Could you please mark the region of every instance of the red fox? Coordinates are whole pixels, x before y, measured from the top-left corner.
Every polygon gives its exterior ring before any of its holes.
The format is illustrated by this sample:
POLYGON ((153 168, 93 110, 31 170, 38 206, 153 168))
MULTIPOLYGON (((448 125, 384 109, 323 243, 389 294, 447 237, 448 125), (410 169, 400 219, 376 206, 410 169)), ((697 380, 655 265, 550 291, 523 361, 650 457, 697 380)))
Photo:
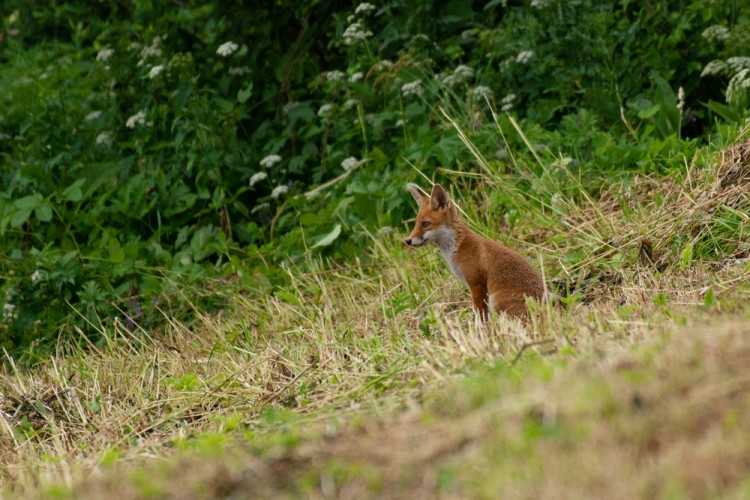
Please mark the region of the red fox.
POLYGON ((411 234, 405 241, 407 245, 415 247, 430 243, 438 247, 452 272, 469 287, 476 312, 483 321, 488 319, 488 305, 499 312, 503 311, 513 318, 528 319, 529 313, 526 303, 526 297, 541 300, 545 294, 545 287, 539 272, 520 255, 513 250, 477 234, 463 223, 456 208, 441 185, 434 184, 430 197, 423 194, 416 184, 407 184, 419 207, 415 227, 411 234))

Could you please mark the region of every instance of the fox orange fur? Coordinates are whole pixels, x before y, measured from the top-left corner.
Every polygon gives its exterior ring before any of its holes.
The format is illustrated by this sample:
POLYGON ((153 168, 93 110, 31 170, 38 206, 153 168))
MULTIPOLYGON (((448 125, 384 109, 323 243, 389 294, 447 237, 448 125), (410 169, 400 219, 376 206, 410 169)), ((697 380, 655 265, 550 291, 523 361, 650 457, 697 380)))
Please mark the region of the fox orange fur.
POLYGON ((415 227, 411 234, 405 241, 407 245, 415 247, 430 243, 438 247, 452 272, 470 288, 474 308, 481 319, 486 320, 488 316, 488 305, 498 311, 525 320, 529 315, 525 297, 541 300, 545 294, 545 287, 541 276, 537 270, 515 251, 501 244, 478 235, 463 223, 456 208, 441 185, 435 184, 429 197, 423 194, 416 184, 408 184, 408 188, 419 206, 415 227))

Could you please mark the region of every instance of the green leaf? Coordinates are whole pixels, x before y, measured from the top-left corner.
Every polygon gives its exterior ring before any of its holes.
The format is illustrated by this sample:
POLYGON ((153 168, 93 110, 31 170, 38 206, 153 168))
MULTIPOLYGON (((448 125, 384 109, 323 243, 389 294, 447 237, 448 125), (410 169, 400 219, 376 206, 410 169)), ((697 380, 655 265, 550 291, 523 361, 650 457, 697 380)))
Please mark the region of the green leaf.
POLYGON ((69 186, 63 191, 62 196, 64 201, 70 201, 75 202, 79 201, 83 198, 83 194, 81 190, 81 186, 85 183, 85 179, 79 179, 69 186))
POLYGON ((341 232, 341 225, 337 224, 331 232, 326 235, 315 244, 312 248, 316 248, 323 247, 327 246, 333 243, 339 236, 341 232))
POLYGON ((11 219, 11 227, 19 227, 25 223, 31 215, 32 209, 28 208, 24 208, 19 210, 15 213, 11 219))
POLYGON ((708 109, 728 122, 732 123, 737 122, 741 119, 740 114, 732 108, 721 103, 711 100, 706 103, 703 103, 704 106, 708 108, 708 109))
POLYGON ((33 195, 26 196, 15 201, 16 208, 21 209, 34 209, 38 207, 41 203, 43 199, 42 194, 37 193, 33 195))
POLYGON ((238 91, 237 98, 240 103, 244 103, 251 97, 252 93, 253 86, 252 82, 243 90, 238 91))
POLYGON ((38 220, 42 222, 48 222, 52 219, 53 213, 51 206, 45 201, 39 206, 35 210, 35 215, 38 220))

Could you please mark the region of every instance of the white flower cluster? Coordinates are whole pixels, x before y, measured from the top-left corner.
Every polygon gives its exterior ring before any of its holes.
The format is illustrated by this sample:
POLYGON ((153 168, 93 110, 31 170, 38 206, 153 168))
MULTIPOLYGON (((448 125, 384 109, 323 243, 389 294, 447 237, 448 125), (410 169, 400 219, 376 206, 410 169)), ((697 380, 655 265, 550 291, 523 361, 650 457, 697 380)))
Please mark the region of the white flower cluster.
POLYGON ((342 71, 336 70, 332 70, 334 71, 328 71, 323 74, 326 80, 329 81, 337 81, 342 80, 345 76, 345 75, 342 71))
POLYGON ((705 66, 700 76, 703 77, 712 75, 719 74, 726 70, 728 66, 724 61, 720 60, 712 60, 705 66))
POLYGON ((110 133, 108 132, 102 132, 97 135, 95 144, 98 146, 106 147, 112 144, 113 140, 110 133))
POLYGON ((275 154, 272 154, 265 157, 260 161, 260 165, 266 168, 270 168, 274 165, 281 161, 281 157, 280 156, 275 154))
POLYGON ((469 80, 474 77, 475 73, 473 69, 468 66, 464 65, 460 65, 454 69, 452 73, 438 78, 442 85, 449 88, 469 80))
POLYGON ((372 36, 372 32, 364 30, 363 26, 359 22, 355 22, 348 26, 342 35, 344 43, 347 45, 353 45, 359 42, 365 41, 368 37, 372 36))
POLYGON ((376 8, 375 6, 369 3, 362 3, 357 6, 355 10, 355 14, 367 14, 375 10, 376 8))
POLYGON ((16 309, 16 305, 11 303, 5 302, 3 306, 3 318, 5 322, 9 322, 15 320, 17 317, 18 313, 16 309))
POLYGON ((719 25, 713 25, 703 30, 702 35, 706 40, 710 42, 717 41, 722 41, 726 40, 729 36, 729 31, 726 27, 719 25))
POLYGON ((544 9, 548 7, 549 5, 549 1, 547 0, 532 0, 530 6, 533 8, 540 9, 544 9))
POLYGON ((489 87, 485 86, 477 86, 470 91, 470 94, 474 97, 491 99, 493 96, 493 92, 489 87))
POLYGON ((729 66, 735 73, 739 72, 744 69, 750 69, 750 57, 729 57, 726 62, 729 66))
POLYGON ((732 77, 726 91, 726 99, 729 104, 737 104, 743 94, 745 94, 747 89, 750 89, 750 69, 745 68, 732 77))
POLYGON ((216 49, 216 54, 222 57, 227 57, 231 55, 239 49, 239 47, 235 42, 229 41, 219 46, 217 50, 216 49))
POLYGON ((158 36, 153 38, 151 45, 145 47, 141 50, 140 55, 140 59, 137 65, 139 67, 143 66, 146 62, 147 59, 152 58, 160 57, 162 55, 161 44, 164 39, 166 39, 166 35, 162 37, 158 36))
POLYGON ((333 107, 333 105, 329 103, 328 103, 321 106, 318 111, 317 114, 319 117, 323 117, 327 115, 332 111, 333 107))
POLYGON ((146 125, 146 116, 143 111, 139 111, 139 112, 132 116, 127 119, 126 124, 126 128, 134 129, 138 125, 146 125))
POLYGON ((32 283, 32 284, 36 284, 44 278, 44 272, 40 270, 36 269, 32 274, 30 278, 32 283))
POLYGON ((527 51, 521 51, 516 57, 516 62, 523 64, 527 63, 534 55, 534 52, 529 50, 525 50, 527 51))
POLYGON ((96 120, 101 116, 101 111, 96 110, 98 111, 93 111, 89 113, 85 116, 84 121, 89 122, 96 120))
POLYGON ((346 171, 348 171, 358 166, 360 162, 356 157, 349 157, 347 158, 341 162, 341 167, 346 171))
POLYGON ((151 68, 148 75, 150 79, 152 79, 156 77, 160 74, 161 74, 164 69, 164 65, 158 65, 151 68))
POLYGON ((354 72, 356 73, 352 74, 349 80, 352 83, 360 81, 364 78, 364 76, 363 72, 354 72))
POLYGON ((266 179, 268 176, 266 172, 257 172, 250 178, 249 185, 252 186, 266 179))
POLYGON ((263 210, 268 209, 270 208, 270 204, 268 202, 264 202, 257 205, 251 210, 251 214, 256 213, 263 210))
POLYGON ((513 105, 516 99, 516 95, 513 93, 509 93, 502 99, 501 104, 501 111, 507 112, 513 109, 513 105))
POLYGON ((359 100, 355 99, 348 99, 343 105, 343 109, 346 110, 356 107, 360 102, 359 100))
POLYGON ((271 195, 273 198, 277 198, 283 194, 287 193, 289 189, 288 186, 284 185, 279 185, 272 191, 271 195))
POLYGON ((421 81, 415 79, 415 81, 402 85, 401 90, 404 97, 411 95, 421 96, 423 92, 423 89, 421 85, 421 81))
POLYGON ((106 62, 115 52, 115 50, 109 47, 103 47, 97 54, 96 59, 97 61, 106 62))
POLYGON ((373 65, 372 70, 375 71, 383 71, 389 69, 393 66, 393 63, 389 60, 385 59, 387 60, 382 60, 377 63, 373 65))

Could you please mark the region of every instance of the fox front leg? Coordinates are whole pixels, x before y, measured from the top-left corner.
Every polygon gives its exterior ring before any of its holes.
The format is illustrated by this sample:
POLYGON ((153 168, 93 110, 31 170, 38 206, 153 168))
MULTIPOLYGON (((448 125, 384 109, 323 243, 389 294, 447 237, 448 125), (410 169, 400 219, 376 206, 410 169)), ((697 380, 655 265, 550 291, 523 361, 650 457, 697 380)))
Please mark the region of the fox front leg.
POLYGON ((487 290, 486 284, 481 283, 470 285, 470 289, 475 312, 482 321, 487 321, 488 317, 487 290))

